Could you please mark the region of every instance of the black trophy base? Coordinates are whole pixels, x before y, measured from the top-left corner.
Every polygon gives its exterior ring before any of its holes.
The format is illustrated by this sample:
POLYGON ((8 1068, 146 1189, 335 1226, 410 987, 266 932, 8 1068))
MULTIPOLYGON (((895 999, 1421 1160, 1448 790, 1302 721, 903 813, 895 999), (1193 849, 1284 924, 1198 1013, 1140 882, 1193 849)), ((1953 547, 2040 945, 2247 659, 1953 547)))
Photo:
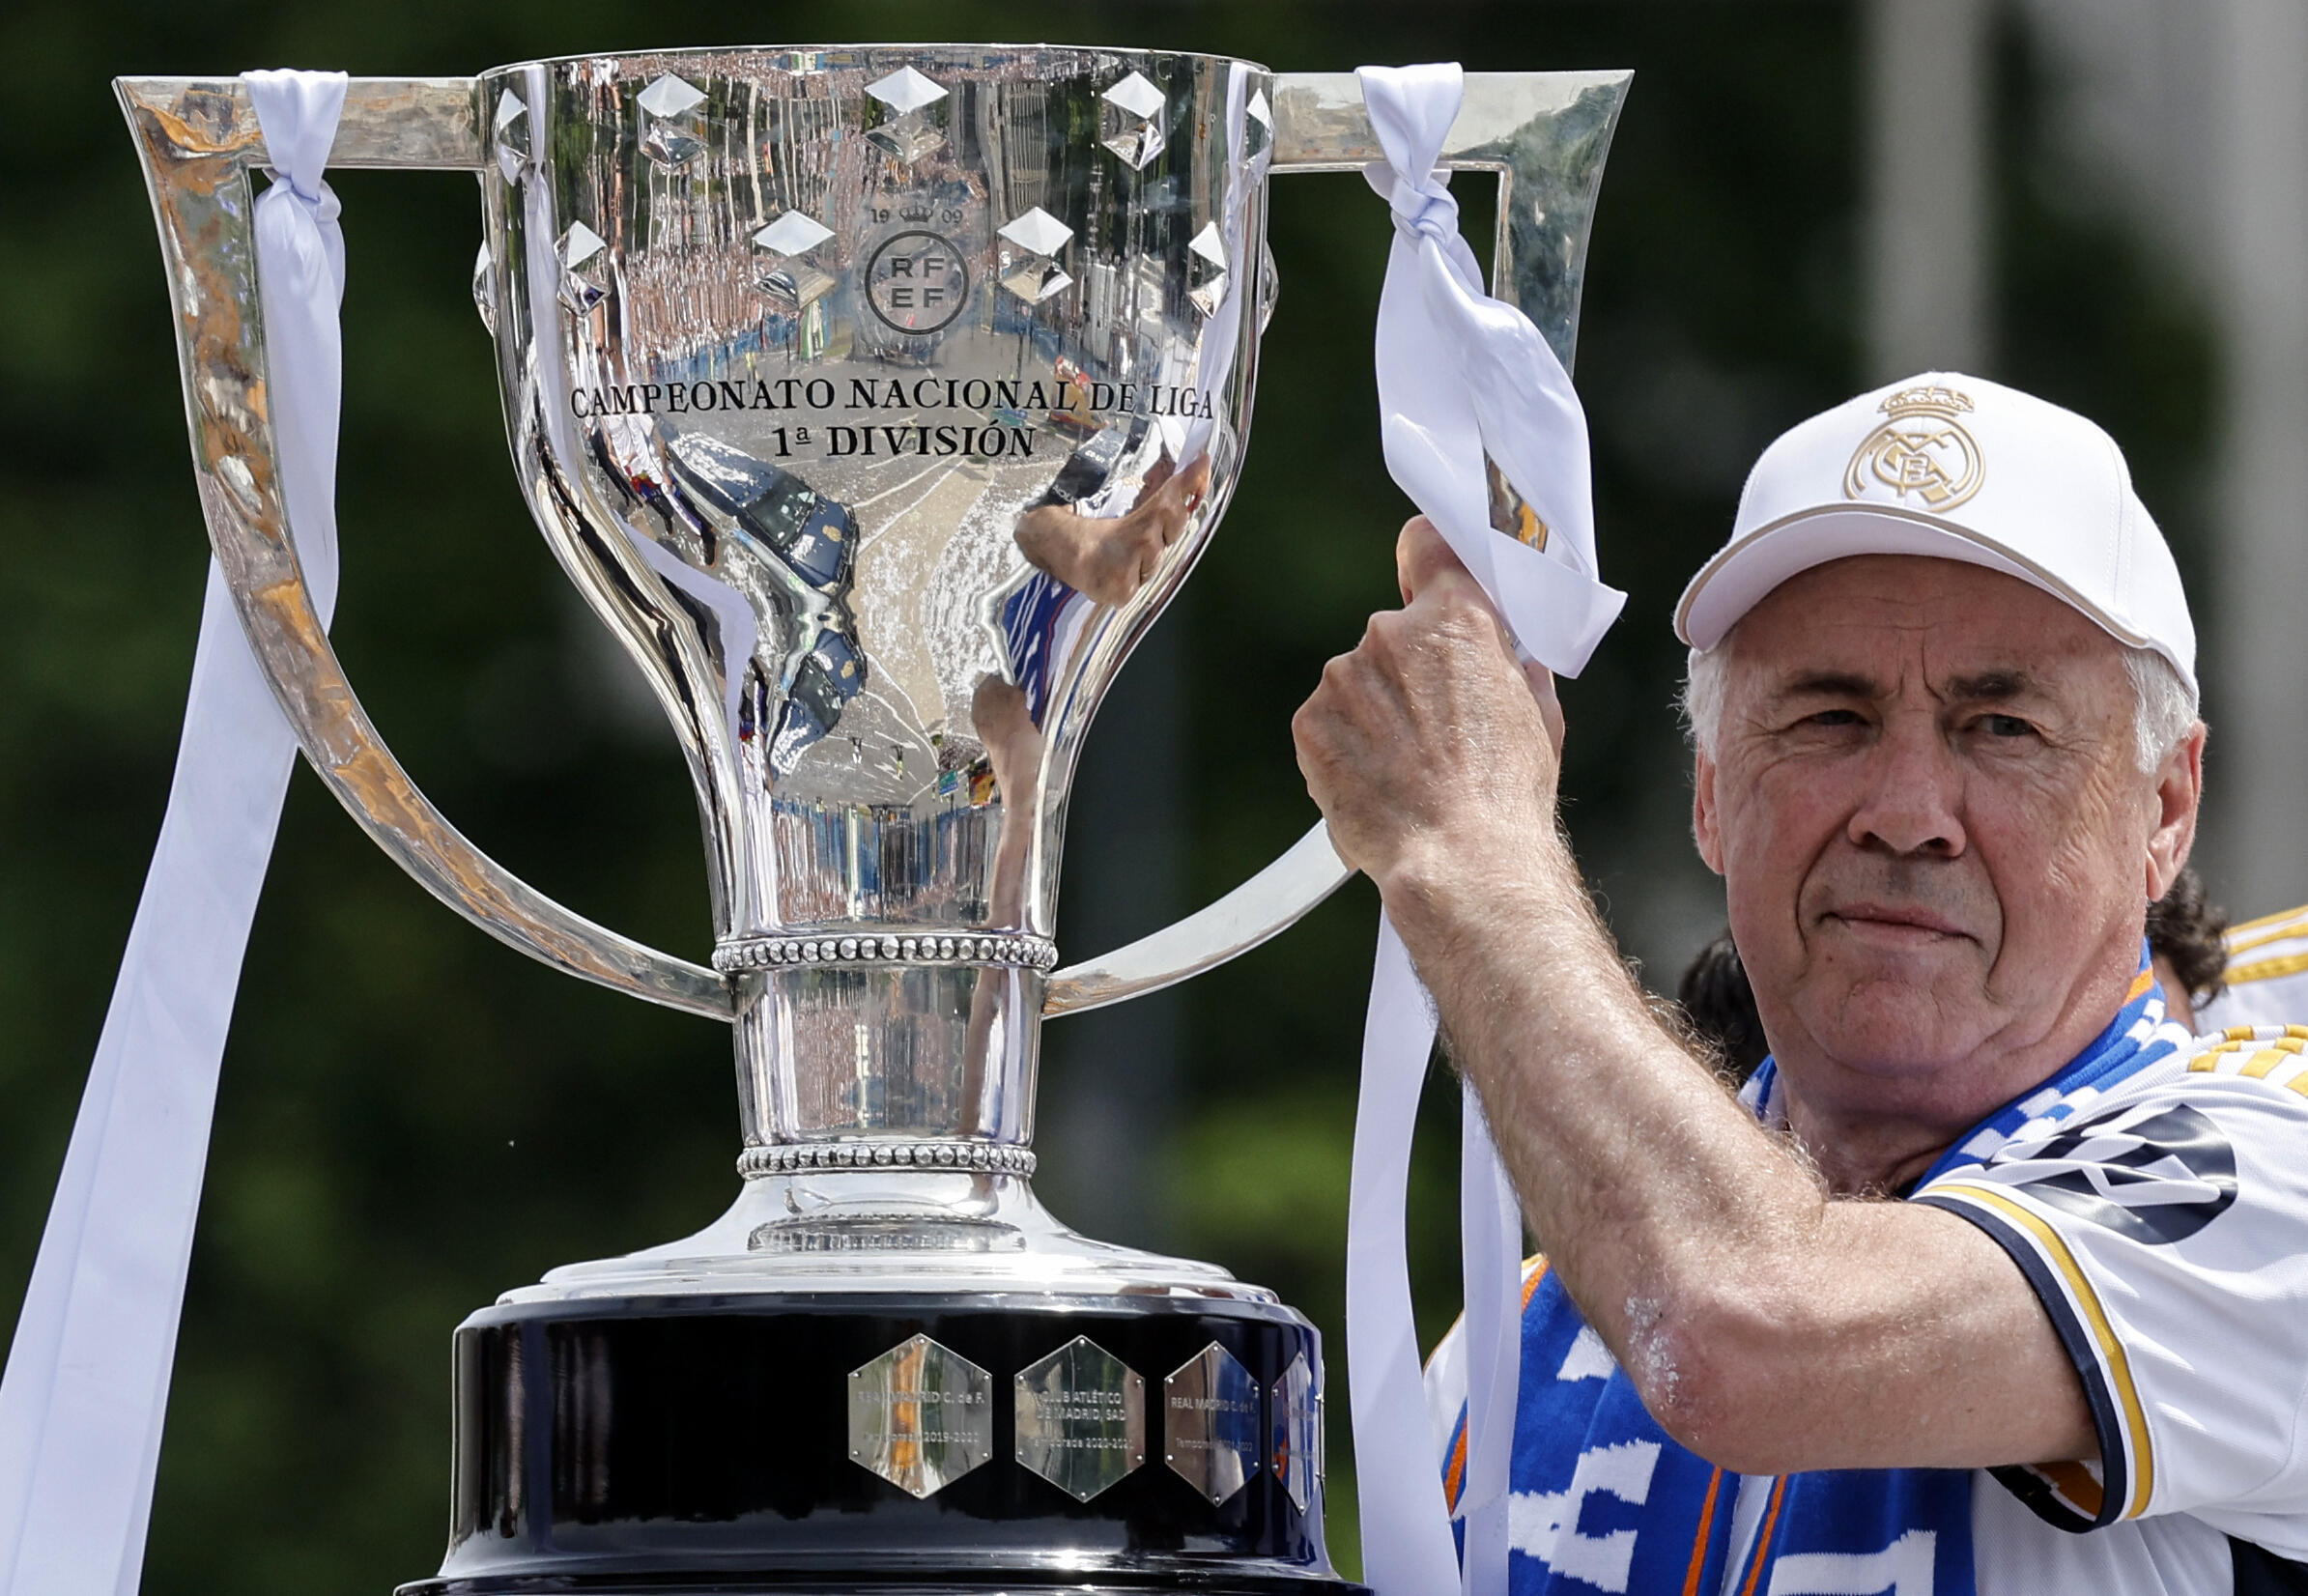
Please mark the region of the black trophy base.
POLYGON ((1205 1297, 761 1294, 499 1305, 470 1318, 456 1333, 453 1507, 450 1551, 439 1576, 400 1587, 399 1596, 733 1596, 737 1593, 920 1596, 1064 1588, 1074 1596, 1179 1590, 1209 1596, 1368 1596, 1333 1574, 1323 1546, 1319 1405, 1293 1426, 1280 1395, 1300 1357, 1320 1395, 1320 1337, 1302 1318, 1275 1304, 1205 1297), (852 1457, 851 1375, 921 1335, 986 1373, 987 1459, 920 1496, 852 1457), (1015 1377, 1079 1336, 1086 1336, 1144 1381, 1145 1462, 1082 1501, 1019 1460, 1015 1377), (1239 1360, 1260 1390, 1260 1460, 1239 1488, 1216 1503, 1168 1461, 1173 1454, 1163 1382, 1215 1344, 1239 1360))

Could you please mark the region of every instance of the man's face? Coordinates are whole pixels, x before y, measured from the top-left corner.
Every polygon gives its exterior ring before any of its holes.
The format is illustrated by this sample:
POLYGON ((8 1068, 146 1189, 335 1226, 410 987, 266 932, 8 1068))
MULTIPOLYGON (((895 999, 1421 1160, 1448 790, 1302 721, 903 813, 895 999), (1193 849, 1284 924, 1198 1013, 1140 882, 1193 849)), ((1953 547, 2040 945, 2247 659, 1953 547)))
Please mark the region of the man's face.
POLYGON ((1953 1132, 2054 1070, 2102 1028, 2132 983, 2145 908, 2182 864, 2193 826, 2199 737, 2158 774, 2137 769, 2134 692, 2117 641, 2070 607, 2022 581, 1963 562, 1870 555, 1819 566, 1785 583, 1742 618, 1731 637, 1717 748, 1699 758, 1696 829, 1706 861, 1724 876, 1732 927, 1769 1037, 1792 1086, 1829 1115, 1881 1114, 1946 1124, 1953 1132))

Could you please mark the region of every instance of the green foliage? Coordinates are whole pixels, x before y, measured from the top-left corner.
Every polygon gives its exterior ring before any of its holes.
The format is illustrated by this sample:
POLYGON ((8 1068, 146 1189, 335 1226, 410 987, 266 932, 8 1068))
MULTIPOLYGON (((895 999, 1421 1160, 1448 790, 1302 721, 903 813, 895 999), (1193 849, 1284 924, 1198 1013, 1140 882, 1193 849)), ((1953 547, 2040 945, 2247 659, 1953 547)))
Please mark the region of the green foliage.
MULTIPOLYGON (((724 41, 1050 37, 1232 51, 1297 70, 1456 57, 1485 69, 1633 66, 1638 76, 1599 210, 1579 370, 1594 424, 1606 572, 1633 591, 1626 622, 1568 698, 1571 825, 1617 926, 1638 951, 1677 958, 1714 928, 1721 903, 1684 842, 1685 761, 1667 705, 1682 663, 1665 620, 1680 582, 1723 534, 1746 462, 1777 430, 1856 387, 1856 72, 1848 13, 1833 4, 1086 5, 797 1, 773 13, 709 0, 671 14, 626 0, 334 7, 107 0, 13 8, 0 26, 19 84, 0 209, 0 412, 18 459, 0 509, 0 1300, 25 1279, 165 796, 200 601, 204 547, 187 467, 166 300, 140 180, 107 88, 111 75, 299 62, 375 73, 462 71, 530 55, 724 41)), ((148 1562, 155 1595, 379 1590, 435 1568, 442 1544, 447 1463, 446 1337, 463 1314, 558 1263, 631 1249, 695 1229, 728 1199, 735 1144, 727 1043, 719 1029, 556 979, 464 926, 401 876, 299 776, 249 954, 222 1093, 148 1562)), ((477 212, 466 180, 356 173, 338 178, 350 248, 340 644, 367 703, 423 786, 485 847, 561 899, 649 942, 698 953, 707 928, 692 803, 669 737, 637 730, 512 485, 487 343, 467 300, 477 212)), ((1404 511, 1376 450, 1369 337, 1388 232, 1378 202, 1349 176, 1278 182, 1270 230, 1283 282, 1244 483, 1172 626, 1186 634, 1192 897, 1214 895, 1265 862, 1311 818, 1287 745, 1288 714, 1372 610, 1393 602, 1391 540, 1404 511)), ((1327 1331, 1333 1381, 1343 1382, 1340 1269, 1354 1070, 1375 902, 1359 884, 1290 935, 1190 987, 1165 1240, 1278 1288, 1327 1331)), ((2208 347, 2197 319, 2103 217, 2052 210, 2022 185, 2005 209, 2014 370, 2106 417, 2171 482, 2207 447, 2208 347)), ((1455 1111, 1446 1075, 1428 1096, 1412 1217, 1421 1316, 1438 1334, 1453 1312, 1455 1111)), ((1330 1402, 1334 1488, 1351 1473, 1343 1382, 1330 1402)), ((2023 116, 2009 129, 2008 170, 2040 159, 2023 116)), ((2195 530, 2184 496, 2165 519, 2185 545, 2195 530)), ((1353 1567, 1351 1524, 1335 1515, 1333 1552, 1353 1567)), ((1052 1181, 1069 1178, 1065 1146, 1045 1146, 1052 1181)))

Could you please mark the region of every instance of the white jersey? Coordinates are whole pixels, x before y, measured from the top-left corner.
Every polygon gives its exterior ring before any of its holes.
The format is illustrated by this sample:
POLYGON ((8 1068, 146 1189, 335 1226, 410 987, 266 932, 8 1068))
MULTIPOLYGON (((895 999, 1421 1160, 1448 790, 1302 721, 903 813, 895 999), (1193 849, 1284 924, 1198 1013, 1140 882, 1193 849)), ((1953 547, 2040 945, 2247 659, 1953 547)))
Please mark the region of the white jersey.
MULTIPOLYGON (((1971 1479, 1971 1589, 1984 1596, 2268 1596, 2308 1591, 2308 1025, 2210 1036, 2100 1093, 2089 1088, 2044 1105, 1984 1162, 1954 1168, 1912 1196, 1976 1223, 2010 1254, 2041 1298, 2076 1366, 2100 1437, 2099 1464, 1977 1471, 1971 1479)), ((1771 1513, 1783 1480, 1737 1478, 1733 1533, 1746 1541, 1725 1566, 1724 1596, 1950 1596, 1958 1583, 1904 1538, 1878 1553, 1768 1557, 1771 1513)), ((1428 1370, 1439 1462, 1456 1496, 1453 1444, 1466 1389, 1454 1331, 1428 1370)), ((1590 1329, 1558 1373, 1525 1361, 1524 1379, 1590 1379, 1614 1368, 1590 1329)), ((1576 1534, 1579 1508, 1556 1506, 1556 1535, 1576 1534)))
POLYGON ((2308 905, 2237 926, 2227 934, 2228 957, 2223 994, 2197 1012, 2199 1029, 2209 1032, 2240 1026, 2308 1022, 2308 905))

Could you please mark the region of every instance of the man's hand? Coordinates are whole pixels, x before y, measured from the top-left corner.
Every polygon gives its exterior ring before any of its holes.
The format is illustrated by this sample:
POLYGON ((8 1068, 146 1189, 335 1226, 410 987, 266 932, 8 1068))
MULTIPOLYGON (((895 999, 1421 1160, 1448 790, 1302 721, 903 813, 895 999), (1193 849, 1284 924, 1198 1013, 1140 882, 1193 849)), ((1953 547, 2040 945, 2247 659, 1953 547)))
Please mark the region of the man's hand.
POLYGON ((1499 848, 1526 850, 1536 839, 1552 840, 1563 721, 1551 675, 1541 667, 1518 665, 1512 641, 1478 584, 1424 516, 1406 524, 1398 543, 1398 573, 1405 608, 1374 615, 1356 648, 1328 662, 1318 689, 1292 722, 1298 762, 1343 858, 1366 871, 1384 893, 1400 874, 1420 880, 1468 865, 1495 871, 1499 848))
POLYGON ((1153 577, 1166 552, 1182 534, 1207 493, 1212 471, 1209 455, 1150 487, 1133 508, 1118 518, 1091 518, 1064 505, 1040 505, 1022 516, 1014 533, 1019 548, 1033 564, 1099 604, 1118 607, 1131 601, 1153 577))

